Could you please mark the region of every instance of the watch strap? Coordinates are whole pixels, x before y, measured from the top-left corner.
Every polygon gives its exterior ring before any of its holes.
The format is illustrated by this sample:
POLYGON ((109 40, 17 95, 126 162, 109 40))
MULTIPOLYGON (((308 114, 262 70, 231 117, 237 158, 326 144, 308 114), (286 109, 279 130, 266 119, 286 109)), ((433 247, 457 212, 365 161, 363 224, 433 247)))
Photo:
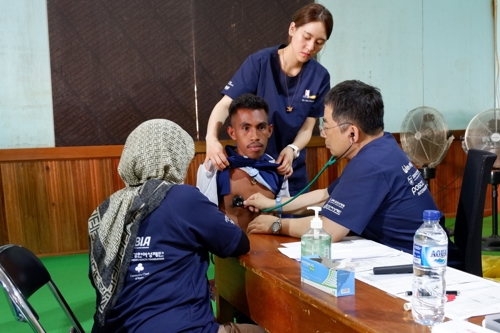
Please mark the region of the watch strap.
POLYGON ((298 157, 299 157, 300 153, 300 149, 296 146, 292 144, 288 144, 287 147, 290 147, 293 151, 294 155, 294 159, 298 157))

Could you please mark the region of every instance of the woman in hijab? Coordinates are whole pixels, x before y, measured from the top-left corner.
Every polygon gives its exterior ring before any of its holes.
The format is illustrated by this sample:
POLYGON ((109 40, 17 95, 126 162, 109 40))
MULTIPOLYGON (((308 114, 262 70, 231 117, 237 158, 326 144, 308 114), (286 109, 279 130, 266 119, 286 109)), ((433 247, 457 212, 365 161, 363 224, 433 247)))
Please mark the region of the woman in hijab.
POLYGON ((168 120, 156 119, 143 122, 127 138, 117 171, 127 187, 114 193, 97 208, 89 219, 90 280, 97 293, 95 320, 92 333, 131 332, 139 333, 172 332, 206 332, 214 333, 237 332, 264 332, 258 326, 233 324, 220 325, 215 322, 210 301, 210 291, 206 273, 209 263, 209 251, 220 257, 239 256, 249 251, 249 242, 245 233, 193 186, 183 184, 190 162, 194 155, 194 143, 189 134, 176 124, 168 120))

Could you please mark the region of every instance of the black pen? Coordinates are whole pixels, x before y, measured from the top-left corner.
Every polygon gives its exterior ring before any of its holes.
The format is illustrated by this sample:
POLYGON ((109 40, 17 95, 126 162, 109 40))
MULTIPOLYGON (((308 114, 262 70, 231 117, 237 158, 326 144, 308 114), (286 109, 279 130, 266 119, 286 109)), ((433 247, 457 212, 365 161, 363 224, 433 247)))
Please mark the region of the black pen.
MULTIPOLYGON (((457 296, 460 295, 460 291, 451 290, 447 290, 446 293, 446 295, 453 295, 457 296)), ((407 296, 412 296, 412 291, 406 291, 405 294, 407 296)))
POLYGON ((377 267, 373 267, 373 274, 377 275, 386 274, 392 274, 409 273, 413 273, 413 264, 408 264, 406 265, 385 266, 377 267))

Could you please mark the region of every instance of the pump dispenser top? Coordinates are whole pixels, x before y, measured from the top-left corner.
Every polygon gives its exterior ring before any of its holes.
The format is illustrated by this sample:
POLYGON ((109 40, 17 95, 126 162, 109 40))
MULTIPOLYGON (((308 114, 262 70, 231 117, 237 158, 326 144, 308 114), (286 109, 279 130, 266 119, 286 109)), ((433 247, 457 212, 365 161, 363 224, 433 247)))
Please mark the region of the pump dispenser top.
POLYGON ((322 258, 331 258, 331 243, 332 239, 330 235, 322 228, 323 224, 321 219, 319 216, 319 211, 321 211, 321 207, 308 207, 307 208, 315 211, 315 216, 312 218, 310 228, 301 238, 301 256, 319 256, 322 258))
POLYGON ((307 207, 308 210, 313 210, 315 211, 315 215, 314 218, 312 218, 310 227, 316 229, 321 229, 323 226, 322 221, 319 217, 319 212, 321 211, 321 207, 313 206, 311 207, 307 207))

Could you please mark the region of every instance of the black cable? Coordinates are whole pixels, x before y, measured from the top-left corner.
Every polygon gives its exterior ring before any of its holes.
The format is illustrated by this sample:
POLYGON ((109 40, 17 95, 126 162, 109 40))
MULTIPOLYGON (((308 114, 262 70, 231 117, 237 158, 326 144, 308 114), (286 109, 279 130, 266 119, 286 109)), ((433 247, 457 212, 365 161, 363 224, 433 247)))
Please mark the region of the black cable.
POLYGON ((434 183, 441 189, 435 193, 431 194, 434 196, 447 189, 452 190, 460 189, 461 187, 462 186, 458 186, 453 188, 449 188, 449 186, 450 186, 455 182, 461 177, 463 177, 464 172, 463 170, 461 174, 460 174, 453 180, 447 185, 446 186, 442 186, 438 183, 435 181, 434 183))

